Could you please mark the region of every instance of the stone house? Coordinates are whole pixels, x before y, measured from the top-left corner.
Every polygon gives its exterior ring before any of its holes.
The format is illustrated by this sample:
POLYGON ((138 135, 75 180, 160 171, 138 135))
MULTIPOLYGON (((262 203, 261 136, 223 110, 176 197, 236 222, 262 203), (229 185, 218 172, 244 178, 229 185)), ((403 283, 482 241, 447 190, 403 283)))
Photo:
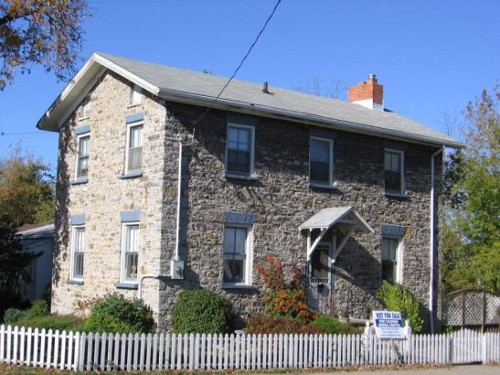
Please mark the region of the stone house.
POLYGON ((406 285, 429 311, 429 317, 436 317, 437 280, 439 273, 438 196, 443 148, 463 146, 452 138, 385 109, 382 88, 374 75, 349 90, 349 103, 236 80, 219 95, 228 78, 183 70, 95 52, 38 122, 38 128, 59 133, 57 208, 52 307, 54 313, 73 313, 84 310, 93 299, 115 292, 142 299, 151 306, 160 327, 166 327, 178 292, 188 288, 209 288, 229 297, 239 315, 246 316, 262 309, 262 281, 255 271, 270 253, 282 259, 287 273, 296 265, 304 272, 311 307, 326 314, 366 318, 379 303, 373 296, 383 279, 406 285))

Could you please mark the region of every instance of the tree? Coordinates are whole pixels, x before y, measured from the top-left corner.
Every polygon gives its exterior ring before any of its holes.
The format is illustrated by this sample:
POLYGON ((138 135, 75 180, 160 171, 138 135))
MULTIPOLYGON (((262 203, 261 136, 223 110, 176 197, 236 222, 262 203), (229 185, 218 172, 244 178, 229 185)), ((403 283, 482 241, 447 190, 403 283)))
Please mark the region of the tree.
POLYGON ((81 23, 84 18, 88 17, 86 0, 0 0, 0 90, 13 81, 16 72, 29 73, 30 69, 29 64, 36 64, 41 65, 48 71, 54 70, 58 79, 64 79, 72 75, 75 70, 75 64, 81 49, 82 35, 81 23))
POLYGON ((346 91, 347 89, 343 80, 331 80, 331 82, 325 84, 320 76, 315 76, 311 79, 292 88, 293 90, 305 93, 328 98, 340 99, 346 91))
POLYGON ((55 212, 55 202, 53 188, 53 178, 50 172, 50 168, 41 161, 35 159, 29 153, 23 154, 20 148, 16 148, 9 157, 0 161, 0 213, 8 218, 14 225, 19 226, 26 223, 38 223, 47 221, 53 219, 55 212))
POLYGON ((445 165, 445 196, 450 209, 444 240, 444 270, 445 283, 448 289, 456 289, 479 286, 493 292, 500 292, 500 111, 500 92, 497 86, 491 93, 486 90, 466 107, 465 116, 468 126, 465 132, 467 146, 464 152, 454 152, 445 165))

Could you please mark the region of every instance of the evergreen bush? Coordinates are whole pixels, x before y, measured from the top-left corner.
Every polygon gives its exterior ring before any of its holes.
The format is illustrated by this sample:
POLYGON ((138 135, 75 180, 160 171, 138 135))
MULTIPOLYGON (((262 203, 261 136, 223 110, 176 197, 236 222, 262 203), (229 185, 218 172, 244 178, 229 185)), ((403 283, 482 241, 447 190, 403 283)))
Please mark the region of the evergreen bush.
POLYGON ((142 301, 137 299, 133 300, 128 300, 119 294, 111 294, 95 304, 92 309, 91 313, 84 326, 84 329, 89 332, 124 333, 150 333, 154 331, 155 326, 151 308, 145 305, 142 301))
POLYGON ((208 290, 198 289, 200 290, 185 290, 179 293, 178 299, 172 313, 172 325, 176 333, 230 333, 232 330, 232 323, 234 315, 232 305, 226 298, 208 290))

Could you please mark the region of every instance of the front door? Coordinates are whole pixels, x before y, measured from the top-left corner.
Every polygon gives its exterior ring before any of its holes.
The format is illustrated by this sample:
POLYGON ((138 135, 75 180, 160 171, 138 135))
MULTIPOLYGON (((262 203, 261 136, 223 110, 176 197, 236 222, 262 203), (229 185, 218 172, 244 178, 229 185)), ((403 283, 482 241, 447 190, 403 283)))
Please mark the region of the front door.
POLYGON ((333 269, 332 265, 333 245, 334 241, 333 241, 319 243, 311 255, 311 258, 308 265, 308 301, 310 309, 321 314, 330 314, 332 309, 333 297, 333 277, 332 273, 333 269))

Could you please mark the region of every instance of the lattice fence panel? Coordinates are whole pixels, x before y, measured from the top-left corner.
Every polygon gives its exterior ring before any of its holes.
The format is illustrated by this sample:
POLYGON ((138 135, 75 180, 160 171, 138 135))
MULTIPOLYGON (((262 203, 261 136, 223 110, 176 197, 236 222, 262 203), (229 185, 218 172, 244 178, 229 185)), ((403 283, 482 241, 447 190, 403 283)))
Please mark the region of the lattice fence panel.
POLYGON ((447 325, 452 326, 476 326, 493 325, 499 323, 496 309, 500 308, 500 297, 487 292, 475 290, 465 290, 463 291, 455 292, 448 295, 445 302, 445 312, 444 317, 447 325))

